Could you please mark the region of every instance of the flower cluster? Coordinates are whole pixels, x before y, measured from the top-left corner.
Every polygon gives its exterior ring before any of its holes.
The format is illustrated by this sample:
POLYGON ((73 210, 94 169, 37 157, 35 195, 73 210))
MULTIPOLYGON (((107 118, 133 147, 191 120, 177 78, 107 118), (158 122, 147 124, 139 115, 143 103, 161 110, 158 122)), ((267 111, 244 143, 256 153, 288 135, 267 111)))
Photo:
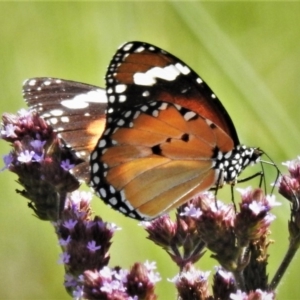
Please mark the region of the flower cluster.
POLYGON ((69 149, 62 147, 62 142, 50 126, 34 112, 20 110, 17 115, 4 114, 2 118, 3 123, 3 127, 1 131, 1 138, 11 144, 13 149, 9 154, 4 156, 5 169, 12 171, 18 175, 18 181, 24 189, 17 191, 30 201, 29 205, 40 219, 44 220, 57 221, 64 206, 64 200, 67 194, 75 190, 79 187, 79 182, 74 176, 70 174, 69 169, 81 162, 69 149))
POLYGON ((176 281, 177 288, 182 299, 189 299, 186 294, 190 291, 193 295, 200 294, 192 299, 202 299, 202 295, 207 295, 207 278, 196 271, 192 265, 203 256, 205 246, 213 253, 212 257, 216 259, 222 267, 215 275, 213 286, 214 299, 223 298, 240 289, 248 292, 259 289, 267 290, 267 277, 266 268, 268 256, 266 254, 269 243, 267 239, 270 224, 276 217, 269 212, 273 207, 280 205, 273 196, 265 196, 261 189, 254 189, 248 188, 240 191, 242 200, 236 213, 232 204, 226 205, 215 199, 215 195, 210 192, 203 193, 180 208, 177 213, 175 222, 171 220, 169 216, 163 216, 151 222, 141 223, 149 234, 148 238, 167 251, 173 261, 179 265, 181 272, 176 281), (190 280, 196 276, 197 280, 190 280), (223 274, 232 274, 227 276, 223 274))
POLYGON ((289 173, 289 175, 285 175, 281 177, 278 184, 277 184, 279 188, 279 192, 287 199, 297 207, 299 206, 300 192, 300 155, 297 159, 283 163, 288 169, 289 173))
POLYGON ((283 163, 283 165, 287 166, 290 175, 285 175, 281 176, 278 184, 279 192, 287 199, 292 203, 291 217, 290 218, 289 225, 290 239, 297 243, 300 238, 300 155, 297 159, 283 163))
POLYGON ((76 298, 93 299, 142 299, 149 300, 156 299, 154 288, 156 282, 161 279, 155 271, 155 265, 148 263, 143 264, 137 263, 129 271, 116 267, 111 270, 108 266, 110 257, 109 252, 112 237, 115 231, 119 229, 116 225, 104 222, 100 217, 96 217, 92 218, 90 203, 92 197, 90 193, 75 191, 67 197, 64 210, 62 212, 61 219, 53 223, 59 239, 59 243, 63 251, 60 258, 59 262, 64 264, 66 272, 65 281, 65 286, 69 293, 76 298))
POLYGON ((139 300, 137 299, 153 300, 158 299, 154 293, 154 287, 157 282, 160 281, 160 275, 154 270, 156 269, 155 264, 151 264, 147 262, 143 264, 137 262, 129 271, 118 268, 111 269, 107 266, 100 271, 89 271, 85 272, 82 281, 84 283, 84 287, 82 290, 82 295, 88 299, 118 299, 139 300))
MULTIPOLYGON (((265 299, 275 299, 275 289, 300 245, 300 158, 286 163, 290 174, 282 176, 277 184, 280 193, 292 203, 291 217, 289 222, 290 244, 286 256, 270 283, 267 272, 270 225, 276 217, 270 212, 273 207, 280 205, 273 196, 266 196, 261 189, 238 189, 241 195, 241 201, 238 206, 238 212, 233 204, 226 205, 216 199, 215 193, 205 192, 178 208, 175 221, 168 215, 163 215, 153 221, 140 223, 148 233, 148 238, 164 249, 179 268, 180 273, 171 280, 177 289, 179 300, 225 299, 240 300, 265 299), (212 252, 212 256, 220 266, 216 268, 210 290, 209 278, 210 272, 203 272, 196 269, 195 264, 206 252, 206 248, 212 252)), ((2 118, 3 123, 0 137, 11 144, 13 149, 9 154, 4 156, 5 169, 14 172, 23 188, 19 193, 30 201, 29 205, 40 219, 51 221, 55 229, 62 252, 59 262, 64 265, 66 272, 64 284, 68 293, 76 299, 104 299, 153 300, 157 298, 154 290, 156 282, 160 280, 154 263, 134 263, 130 270, 125 270, 120 267, 109 267, 111 240, 118 226, 103 221, 101 217, 92 215, 90 193, 76 191, 80 180, 73 175, 83 163, 64 143, 47 123, 34 112, 22 110, 16 115, 4 114, 2 118)))

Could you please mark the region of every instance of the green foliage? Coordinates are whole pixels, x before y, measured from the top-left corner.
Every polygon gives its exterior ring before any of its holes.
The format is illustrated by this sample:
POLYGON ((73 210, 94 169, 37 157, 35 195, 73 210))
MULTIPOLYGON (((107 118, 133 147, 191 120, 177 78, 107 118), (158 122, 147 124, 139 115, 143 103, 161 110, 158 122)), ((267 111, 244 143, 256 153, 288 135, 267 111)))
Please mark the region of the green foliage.
MULTIPOLYGON (((251 146, 259 146, 278 163, 293 158, 299 154, 299 110, 298 99, 300 92, 300 42, 299 33, 300 3, 294 2, 283 3, 275 2, 72 2, 1 2, 0 7, 0 85, 1 94, 0 112, 15 112, 25 106, 21 93, 21 83, 28 77, 47 76, 58 77, 103 86, 106 68, 117 47, 125 41, 140 40, 155 44, 179 57, 199 73, 213 89, 228 110, 238 130, 241 142, 251 146)), ((1 204, 0 219, 1 236, 0 249, 1 272, 0 289, 0 299, 70 299, 63 287, 63 270, 57 263, 59 251, 55 236, 50 226, 33 217, 24 200, 13 191, 20 187, 14 182, 16 176, 6 173, 0 173, 1 204)), ((159 286, 160 299, 175 299, 175 288, 165 280, 173 277, 178 271, 167 255, 145 238, 146 234, 135 222, 111 210, 95 198, 95 212, 124 229, 116 234, 113 246, 111 265, 121 265, 127 268, 136 261, 155 260, 164 280, 159 286), (128 241, 134 237, 134 253, 128 241)), ((287 245, 287 205, 285 201, 273 228, 275 244, 271 246, 270 275, 274 273, 287 245)), ((300 294, 300 288, 295 282, 298 260, 293 265, 279 289, 278 299, 291 299, 292 295, 300 294)), ((0 155, 6 154, 9 148, 1 142, 0 155)), ((203 263, 198 267, 206 271, 211 265, 203 263)), ((225 194, 230 198, 229 188, 225 194)))

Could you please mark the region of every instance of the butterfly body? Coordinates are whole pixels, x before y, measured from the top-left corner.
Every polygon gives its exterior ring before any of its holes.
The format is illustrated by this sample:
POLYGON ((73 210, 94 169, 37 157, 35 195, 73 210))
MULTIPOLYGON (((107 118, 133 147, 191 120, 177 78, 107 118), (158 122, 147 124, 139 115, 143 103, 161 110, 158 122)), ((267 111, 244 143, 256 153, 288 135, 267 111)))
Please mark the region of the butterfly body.
MULTIPOLYGON (((226 183, 234 184, 243 169, 259 160, 262 153, 259 149, 241 146, 234 126, 228 114, 220 101, 208 86, 195 72, 179 59, 163 50, 147 43, 137 42, 129 42, 120 47, 112 59, 106 75, 106 102, 102 100, 99 116, 102 125, 91 127, 94 129, 93 142, 88 141, 89 146, 84 149, 90 153, 90 183, 99 197, 110 206, 126 215, 136 219, 152 219, 182 204, 198 194, 213 187, 219 187, 226 183), (103 109, 106 109, 106 121, 103 115, 103 109), (96 142, 97 131, 100 138, 96 142)), ((63 138, 69 143, 67 134, 62 130, 63 138)), ((98 113, 94 113, 95 121, 98 113)))

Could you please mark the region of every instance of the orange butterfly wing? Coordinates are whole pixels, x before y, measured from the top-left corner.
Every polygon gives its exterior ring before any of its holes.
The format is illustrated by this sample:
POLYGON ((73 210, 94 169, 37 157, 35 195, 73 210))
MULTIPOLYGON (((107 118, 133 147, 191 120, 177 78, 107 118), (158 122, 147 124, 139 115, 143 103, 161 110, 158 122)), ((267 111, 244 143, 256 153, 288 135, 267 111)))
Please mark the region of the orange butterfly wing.
MULTIPOLYGON (((100 159, 102 164, 107 167, 103 180, 121 194, 129 208, 136 211, 145 218, 154 218, 172 208, 180 205, 199 193, 208 189, 215 184, 218 175, 213 168, 214 149, 220 144, 229 149, 233 148, 233 142, 223 130, 206 119, 190 111, 185 111, 184 115, 180 112, 180 107, 163 102, 156 116, 140 112, 129 128, 124 127, 116 129, 114 133, 109 136, 114 145, 104 150, 103 154, 100 159)), ((96 170, 99 162, 95 161, 96 170)))

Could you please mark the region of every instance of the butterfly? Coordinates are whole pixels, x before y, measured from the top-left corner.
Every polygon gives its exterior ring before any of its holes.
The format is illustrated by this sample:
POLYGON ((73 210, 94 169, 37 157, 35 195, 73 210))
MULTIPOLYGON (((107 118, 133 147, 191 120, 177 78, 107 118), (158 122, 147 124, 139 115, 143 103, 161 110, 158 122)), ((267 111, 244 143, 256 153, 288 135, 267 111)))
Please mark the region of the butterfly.
POLYGON ((258 148, 241 145, 231 118, 218 98, 204 81, 194 71, 178 58, 155 46, 142 42, 128 42, 120 47, 111 60, 106 75, 106 91, 96 87, 79 83, 57 79, 37 78, 26 80, 23 89, 25 98, 29 105, 37 108, 70 146, 79 154, 90 161, 90 184, 101 199, 113 208, 134 219, 143 220, 153 219, 186 202, 201 192, 228 184, 236 183, 238 176, 246 167, 259 161, 263 152, 258 148), (87 97, 91 92, 95 97, 87 97), (79 105, 71 105, 73 100, 79 105), (80 97, 87 99, 79 102, 80 97), (37 91, 40 84, 42 89, 37 91))
POLYGON ((112 207, 135 219, 152 219, 182 204, 198 194, 213 187, 221 187, 224 183, 235 184, 240 173, 248 166, 258 162, 262 154, 260 149, 240 145, 234 125, 224 107, 209 87, 194 71, 178 58, 159 48, 143 42, 129 42, 120 47, 112 59, 106 74, 107 112, 105 129, 90 157, 91 175, 91 184, 99 197, 112 207))

